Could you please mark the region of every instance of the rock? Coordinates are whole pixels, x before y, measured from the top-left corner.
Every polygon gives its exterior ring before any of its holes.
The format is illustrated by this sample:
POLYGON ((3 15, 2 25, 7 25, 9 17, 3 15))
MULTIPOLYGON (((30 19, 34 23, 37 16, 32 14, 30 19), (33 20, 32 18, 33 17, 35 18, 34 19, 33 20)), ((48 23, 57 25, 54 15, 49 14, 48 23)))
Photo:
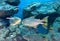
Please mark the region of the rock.
MULTIPOLYGON (((3 24, 3 26, 8 27, 11 24, 9 23, 9 19, 6 19, 7 17, 10 17, 12 16, 18 12, 18 7, 17 6, 13 6, 7 3, 5 1, 7 1, 7 0, 2 0, 2 1, 0 1, 0 19, 1 21, 0 21, 0 24, 3 24), (4 21, 5 20, 5 21, 4 21)), ((15 2, 14 0, 13 1, 15 2)), ((1 25, 2 26, 2 25, 1 25)))
POLYGON ((31 16, 34 15, 30 13, 40 7, 41 4, 39 3, 33 2, 35 3, 33 3, 29 5, 23 9, 23 18, 26 18, 31 16), (29 16, 28 17, 28 15, 29 15, 29 16))
POLYGON ((59 41, 60 39, 60 33, 52 32, 54 33, 49 33, 47 36, 49 41, 59 41))
POLYGON ((7 27, 10 25, 9 22, 9 20, 5 19, 0 19, 0 28, 7 27), (5 21, 4 22, 4 20, 5 20, 5 21))
POLYGON ((8 4, 4 4, 6 5, 0 5, 0 18, 4 18, 12 16, 18 12, 18 8, 10 5, 8 4))
POLYGON ((20 2, 20 0, 6 0, 5 2, 13 6, 18 6, 20 2))
POLYGON ((9 30, 5 28, 1 29, 0 30, 0 40, 4 40, 4 39, 9 32, 9 30))
POLYGON ((34 16, 40 15, 40 17, 42 13, 43 18, 45 16, 53 13, 56 12, 55 8, 53 8, 53 5, 49 4, 37 3, 38 2, 34 3, 33 3, 29 5, 25 8, 24 7, 23 13, 23 17, 26 18, 33 16, 34 16), (30 7, 29 8, 29 6, 30 6, 30 7))
POLYGON ((60 25, 60 17, 57 17, 53 23, 52 25, 54 33, 55 32, 60 33, 59 31, 60 25))
MULTIPOLYGON (((18 32, 19 30, 16 29, 16 27, 18 28, 17 26, 18 26, 19 23, 16 26, 11 26, 10 24, 11 24, 12 22, 10 23, 10 19, 7 19, 7 18, 11 18, 15 14, 18 12, 18 7, 17 7, 19 3, 19 0, 17 1, 16 0, 2 0, 0 1, 0 41, 16 41, 14 37, 16 37, 17 34, 21 34, 18 32)), ((18 18, 17 20, 20 19, 18 18)), ((13 21, 16 22, 16 21, 13 21)), ((15 19, 14 20, 15 20, 15 19)), ((19 22, 20 22, 20 21, 19 22)))

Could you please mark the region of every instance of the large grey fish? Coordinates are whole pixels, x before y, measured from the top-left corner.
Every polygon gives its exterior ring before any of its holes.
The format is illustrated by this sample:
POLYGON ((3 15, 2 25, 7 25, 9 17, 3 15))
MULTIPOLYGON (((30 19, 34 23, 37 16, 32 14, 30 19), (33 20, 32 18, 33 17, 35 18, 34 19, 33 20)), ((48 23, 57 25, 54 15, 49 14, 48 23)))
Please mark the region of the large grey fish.
POLYGON ((23 25, 31 27, 37 26, 39 24, 44 24, 42 22, 44 21, 39 19, 28 18, 26 19, 24 19, 22 23, 23 25))
POLYGON ((22 24, 25 26, 32 27, 36 28, 39 24, 41 24, 45 27, 47 27, 47 21, 48 23, 47 18, 49 17, 44 17, 46 18, 41 19, 43 20, 31 18, 27 18, 22 21, 22 24))

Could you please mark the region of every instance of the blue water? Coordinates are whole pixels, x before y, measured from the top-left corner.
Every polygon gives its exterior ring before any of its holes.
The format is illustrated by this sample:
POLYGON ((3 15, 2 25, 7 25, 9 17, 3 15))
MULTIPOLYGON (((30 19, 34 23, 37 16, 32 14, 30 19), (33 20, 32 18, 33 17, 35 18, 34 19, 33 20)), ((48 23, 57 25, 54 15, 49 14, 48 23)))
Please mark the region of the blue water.
POLYGON ((27 6, 29 4, 35 2, 42 2, 40 3, 52 2, 56 0, 20 0, 21 2, 18 7, 19 7, 19 11, 15 16, 22 18, 23 18, 23 8, 27 6))

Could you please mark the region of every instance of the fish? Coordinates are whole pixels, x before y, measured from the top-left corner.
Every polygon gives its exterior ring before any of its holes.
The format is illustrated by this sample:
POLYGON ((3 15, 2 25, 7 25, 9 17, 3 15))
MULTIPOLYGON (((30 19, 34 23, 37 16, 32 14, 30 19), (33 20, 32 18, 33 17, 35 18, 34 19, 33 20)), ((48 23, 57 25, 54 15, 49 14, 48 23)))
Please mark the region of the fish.
POLYGON ((10 25, 14 26, 20 24, 21 20, 21 19, 17 17, 13 17, 9 18, 10 17, 6 18, 10 20, 10 25))
POLYGON ((22 22, 23 25, 25 26, 34 27, 38 25, 39 24, 44 24, 42 22, 43 20, 31 18, 26 18, 28 19, 24 19, 22 22))
POLYGON ((36 28, 38 28, 36 27, 40 24, 45 27, 47 26, 47 20, 46 19, 48 17, 43 18, 42 20, 38 19, 31 18, 27 18, 22 21, 22 24, 25 26, 36 28))

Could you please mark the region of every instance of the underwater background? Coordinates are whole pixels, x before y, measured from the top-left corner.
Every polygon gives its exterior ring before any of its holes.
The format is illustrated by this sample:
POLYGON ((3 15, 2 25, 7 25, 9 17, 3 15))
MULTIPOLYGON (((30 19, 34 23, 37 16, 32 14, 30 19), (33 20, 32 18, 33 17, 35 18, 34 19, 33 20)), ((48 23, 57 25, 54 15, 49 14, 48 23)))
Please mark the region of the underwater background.
POLYGON ((0 41, 60 41, 60 0, 22 0, 18 1, 20 0, 14 0, 16 1, 11 3, 10 0, 8 1, 9 0, 5 1, 1 1, 0 4, 1 2, 0 6, 1 6, 0 10, 3 10, 1 11, 3 12, 0 11, 0 17, 1 15, 0 20, 0 41), (19 7, 16 7, 17 6, 19 7))

